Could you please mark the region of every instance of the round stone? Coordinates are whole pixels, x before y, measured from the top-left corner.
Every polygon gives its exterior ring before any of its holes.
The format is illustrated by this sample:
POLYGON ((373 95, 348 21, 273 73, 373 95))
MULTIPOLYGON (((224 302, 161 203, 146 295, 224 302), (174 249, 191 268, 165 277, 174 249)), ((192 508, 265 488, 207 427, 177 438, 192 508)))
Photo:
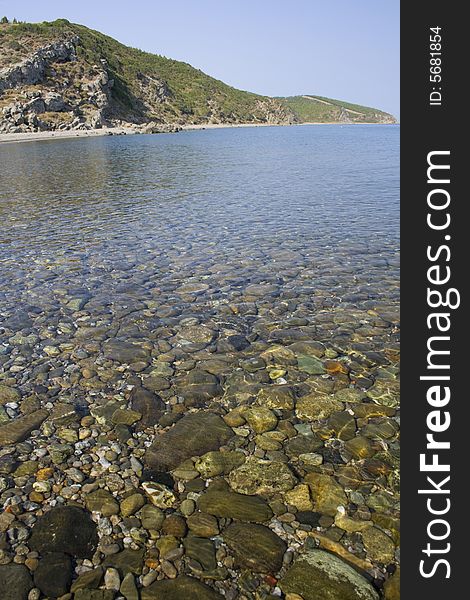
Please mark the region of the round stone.
POLYGON ((177 538, 181 538, 185 536, 187 529, 186 522, 184 518, 178 515, 173 514, 166 517, 162 525, 162 533, 166 535, 171 535, 177 538))
POLYGON ((268 573, 275 573, 282 567, 282 560, 287 547, 286 543, 270 529, 262 525, 255 524, 233 523, 223 533, 223 537, 225 542, 233 552, 239 564, 255 572, 268 573))
POLYGON ((72 506, 54 508, 39 518, 33 528, 29 544, 30 548, 41 553, 54 552, 64 553, 79 558, 91 558, 98 545, 97 527, 85 510, 72 506))
POLYGON ((241 494, 270 496, 280 492, 285 492, 293 488, 298 481, 286 463, 282 462, 257 459, 258 458, 252 456, 247 459, 244 465, 232 471, 229 476, 230 487, 241 494))

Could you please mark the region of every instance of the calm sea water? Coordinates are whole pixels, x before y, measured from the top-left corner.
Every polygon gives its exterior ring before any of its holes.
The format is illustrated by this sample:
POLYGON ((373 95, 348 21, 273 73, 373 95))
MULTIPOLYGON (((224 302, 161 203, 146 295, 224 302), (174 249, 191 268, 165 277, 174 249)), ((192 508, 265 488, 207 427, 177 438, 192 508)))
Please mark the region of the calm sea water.
POLYGON ((55 288, 71 286, 108 295, 110 301, 119 299, 119 286, 137 271, 145 271, 156 285, 194 277, 214 279, 212 292, 226 283, 228 295, 253 279, 276 276, 286 286, 298 276, 291 269, 309 268, 320 287, 331 276, 338 278, 334 296, 358 293, 357 278, 372 286, 370 297, 394 294, 384 279, 397 277, 399 198, 399 128, 395 126, 349 126, 303 126, 193 131, 169 135, 109 137, 5 145, 0 148, 0 247, 2 303, 7 312, 32 301, 28 291, 35 288, 35 302, 50 304, 55 288), (223 281, 217 281, 217 273, 224 272, 223 281))
MULTIPOLYGON (((105 343, 113 338, 150 349, 155 360, 162 353, 176 363, 154 385, 169 401, 180 381, 178 369, 203 365, 210 354, 224 360, 228 370, 236 369, 237 361, 254 355, 271 343, 289 344, 298 340, 322 341, 345 358, 374 352, 373 364, 388 364, 396 359, 399 287, 398 228, 399 128, 394 126, 308 126, 207 130, 164 135, 108 137, 13 144, 0 147, 1 178, 0 187, 0 375, 13 377, 26 393, 46 384, 51 399, 63 388, 86 403, 90 387, 103 396, 119 391, 135 370, 144 379, 154 372, 154 366, 145 362, 123 371, 107 361, 105 343), (190 348, 181 343, 180 328, 190 323, 209 327, 215 341, 190 348), (246 336, 237 350, 223 341, 234 335, 246 336), (91 368, 91 380, 81 378, 80 373, 91 368), (96 367, 105 374, 96 377, 96 367)), ((366 358, 352 364, 350 379, 370 387, 376 377, 366 358)), ((291 383, 303 377, 292 370, 291 383)))

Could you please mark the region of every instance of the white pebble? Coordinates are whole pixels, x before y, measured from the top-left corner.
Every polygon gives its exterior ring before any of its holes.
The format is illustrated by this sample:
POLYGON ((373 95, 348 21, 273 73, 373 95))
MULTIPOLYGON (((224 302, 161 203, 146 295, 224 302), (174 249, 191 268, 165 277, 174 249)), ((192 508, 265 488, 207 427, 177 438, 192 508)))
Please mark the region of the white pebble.
POLYGON ((107 568, 104 578, 105 588, 109 590, 119 591, 120 585, 120 579, 119 572, 114 568, 107 568))

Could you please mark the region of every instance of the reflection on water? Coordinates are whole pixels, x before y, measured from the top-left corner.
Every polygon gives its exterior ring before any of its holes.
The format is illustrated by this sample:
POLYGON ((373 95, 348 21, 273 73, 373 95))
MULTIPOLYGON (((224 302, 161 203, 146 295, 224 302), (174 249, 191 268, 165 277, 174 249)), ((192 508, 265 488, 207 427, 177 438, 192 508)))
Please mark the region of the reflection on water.
POLYGON ((215 288, 221 288, 216 273, 233 272, 238 282, 222 294, 229 299, 244 280, 277 276, 285 286, 298 278, 290 269, 312 268, 310 286, 328 289, 330 277, 337 280, 330 290, 330 303, 340 302, 346 295, 357 292, 361 298, 393 298, 396 294, 396 269, 398 234, 398 128, 377 126, 323 127, 269 128, 192 132, 175 135, 120 137, 9 145, 0 149, 2 176, 0 191, 0 213, 2 221, 2 283, 7 283, 6 298, 9 306, 27 301, 28 288, 41 284, 36 301, 52 302, 54 285, 82 285, 95 293, 111 295, 121 275, 127 280, 130 269, 138 268, 140 280, 146 272, 152 281, 179 281, 187 277, 208 277, 215 288), (44 288, 44 269, 48 270, 47 284, 44 288), (360 291, 362 277, 368 292, 360 291))

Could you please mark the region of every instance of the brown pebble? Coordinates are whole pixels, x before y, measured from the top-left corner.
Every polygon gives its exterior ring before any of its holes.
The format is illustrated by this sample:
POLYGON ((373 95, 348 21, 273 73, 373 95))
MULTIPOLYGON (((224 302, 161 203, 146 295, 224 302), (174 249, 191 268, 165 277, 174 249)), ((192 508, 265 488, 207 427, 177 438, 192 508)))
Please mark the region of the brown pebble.
POLYGON ((181 538, 185 536, 187 528, 186 522, 184 518, 178 515, 169 515, 164 521, 162 527, 162 531, 164 535, 172 535, 177 538, 181 538))
POLYGON ((173 564, 165 560, 161 562, 161 567, 162 571, 168 578, 172 579, 176 578, 177 574, 177 570, 173 564))
POLYGON ((44 500, 44 496, 42 493, 34 491, 31 491, 29 495, 29 500, 32 502, 38 503, 42 503, 44 500))
POLYGON ((36 480, 39 481, 45 481, 53 476, 54 470, 54 469, 50 467, 46 467, 41 469, 37 471, 36 476, 36 480))
POLYGON ((36 558, 27 558, 25 561, 25 565, 27 566, 30 571, 35 571, 39 563, 38 559, 36 558))
POLYGON ((159 560, 156 558, 147 558, 145 561, 145 565, 150 569, 157 569, 159 565, 159 560))

